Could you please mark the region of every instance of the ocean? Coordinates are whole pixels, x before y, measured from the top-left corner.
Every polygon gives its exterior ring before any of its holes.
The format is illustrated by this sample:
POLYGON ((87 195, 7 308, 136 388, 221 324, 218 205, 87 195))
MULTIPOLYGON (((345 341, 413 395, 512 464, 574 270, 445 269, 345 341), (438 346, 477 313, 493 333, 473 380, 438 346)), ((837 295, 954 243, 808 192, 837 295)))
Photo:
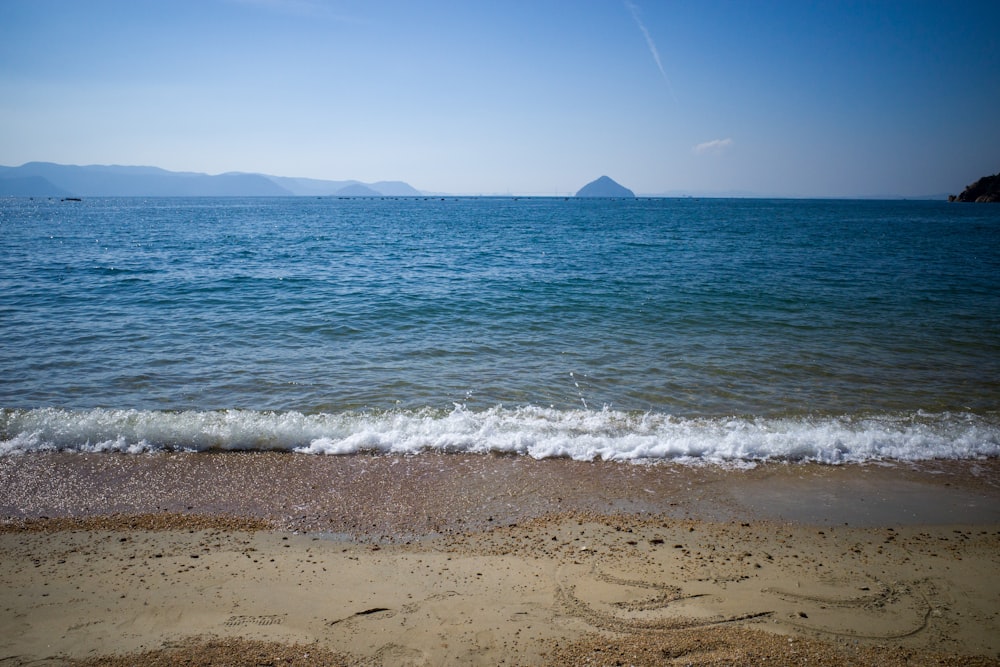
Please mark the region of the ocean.
POLYGON ((121 452, 267 450, 314 454, 464 452, 596 460, 747 464, 767 461, 865 462, 1000 457, 1000 207, 927 201, 493 198, 99 198, 79 200, 0 199, 0 455, 53 451, 121 452))

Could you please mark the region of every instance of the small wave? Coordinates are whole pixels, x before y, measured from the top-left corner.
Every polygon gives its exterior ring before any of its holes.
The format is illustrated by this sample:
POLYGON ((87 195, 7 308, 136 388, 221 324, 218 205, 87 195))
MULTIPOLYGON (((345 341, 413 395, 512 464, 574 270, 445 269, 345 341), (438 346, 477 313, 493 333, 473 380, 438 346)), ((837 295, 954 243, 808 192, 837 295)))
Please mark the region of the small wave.
POLYGON ((1000 416, 992 414, 924 413, 820 417, 742 417, 682 418, 660 413, 637 413, 609 410, 565 410, 538 407, 494 408, 475 412, 459 405, 450 410, 404 410, 310 414, 237 410, 176 412, 105 409, 76 411, 52 408, 0 410, 0 455, 50 451, 108 452, 138 453, 168 451, 273 451, 341 455, 368 452, 402 454, 426 452, 519 454, 537 458, 568 458, 577 460, 634 461, 667 460, 695 463, 729 463, 775 461, 812 461, 832 464, 886 460, 962 459, 1000 456, 1000 416))

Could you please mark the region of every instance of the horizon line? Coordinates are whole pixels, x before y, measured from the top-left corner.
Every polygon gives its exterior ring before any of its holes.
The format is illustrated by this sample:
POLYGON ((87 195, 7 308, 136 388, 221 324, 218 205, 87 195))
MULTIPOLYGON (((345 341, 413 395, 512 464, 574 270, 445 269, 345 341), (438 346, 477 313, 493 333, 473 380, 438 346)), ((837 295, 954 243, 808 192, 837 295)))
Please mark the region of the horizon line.
MULTIPOLYGON (((363 195, 353 196, 334 193, 323 195, 246 195, 253 197, 313 197, 386 198, 453 197, 472 198, 476 197, 493 198, 575 198, 578 189, 563 194, 557 189, 513 192, 509 190, 490 192, 448 192, 419 190, 403 179, 382 179, 368 182, 353 178, 321 178, 310 176, 286 176, 261 172, 233 170, 215 173, 200 171, 180 170, 176 171, 155 165, 119 164, 75 164, 54 162, 43 160, 30 160, 16 166, 0 165, 0 168, 17 169, 33 164, 42 164, 75 168, 103 167, 155 169, 168 173, 212 176, 237 175, 248 175, 284 179, 301 179, 332 182, 349 182, 367 185, 391 182, 402 183, 421 193, 417 195, 363 195)), ((887 193, 871 194, 833 194, 823 195, 763 193, 750 191, 714 190, 692 190, 678 189, 655 192, 636 193, 636 198, 700 198, 723 199, 753 199, 842 200, 846 199, 865 200, 946 200, 951 192, 928 193, 908 195, 887 193)), ((214 195, 191 195, 210 197, 214 195)))

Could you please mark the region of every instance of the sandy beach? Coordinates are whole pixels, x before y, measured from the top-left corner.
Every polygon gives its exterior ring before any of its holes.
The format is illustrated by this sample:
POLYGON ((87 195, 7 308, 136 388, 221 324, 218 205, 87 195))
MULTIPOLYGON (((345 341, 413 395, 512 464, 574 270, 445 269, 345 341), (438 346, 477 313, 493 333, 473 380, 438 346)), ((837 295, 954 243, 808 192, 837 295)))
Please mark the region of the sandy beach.
POLYGON ((463 455, 317 457, 279 454, 125 455, 41 454, 0 458, 0 665, 54 664, 637 665, 795 664, 1000 665, 1000 466, 996 460, 864 466, 769 465, 743 470, 673 465, 647 466, 463 455))

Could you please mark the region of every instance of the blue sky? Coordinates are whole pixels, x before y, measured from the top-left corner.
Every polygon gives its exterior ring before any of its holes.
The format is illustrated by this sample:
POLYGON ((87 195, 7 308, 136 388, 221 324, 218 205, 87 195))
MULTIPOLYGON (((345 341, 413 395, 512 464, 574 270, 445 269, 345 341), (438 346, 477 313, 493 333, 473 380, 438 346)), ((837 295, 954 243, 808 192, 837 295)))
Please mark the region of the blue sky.
POLYGON ((958 191, 980 176, 1000 172, 1000 2, 746 0, 403 1, 369 0, 0 0, 0 164, 11 166, 34 160, 74 164, 130 164, 209 173, 241 171, 342 180, 403 180, 424 191, 459 193, 567 194, 604 173, 639 193, 738 192, 786 196, 917 196, 958 191))

